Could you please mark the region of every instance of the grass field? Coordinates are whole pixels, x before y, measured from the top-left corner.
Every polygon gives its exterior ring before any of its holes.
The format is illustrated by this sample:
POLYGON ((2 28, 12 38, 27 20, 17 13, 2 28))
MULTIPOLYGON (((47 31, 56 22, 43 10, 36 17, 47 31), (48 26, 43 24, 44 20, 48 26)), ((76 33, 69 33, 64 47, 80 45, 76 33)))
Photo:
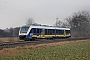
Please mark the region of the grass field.
POLYGON ((83 40, 79 41, 74 41, 66 42, 68 41, 55 43, 46 44, 42 44, 34 46, 17 47, 15 48, 4 49, 0 51, 0 60, 90 60, 90 40, 83 40))

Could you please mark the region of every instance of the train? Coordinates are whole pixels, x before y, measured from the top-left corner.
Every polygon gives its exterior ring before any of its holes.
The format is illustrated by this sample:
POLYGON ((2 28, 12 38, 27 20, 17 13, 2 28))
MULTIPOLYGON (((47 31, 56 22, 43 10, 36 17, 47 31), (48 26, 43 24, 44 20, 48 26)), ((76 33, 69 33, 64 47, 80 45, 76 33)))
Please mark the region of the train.
POLYGON ((39 24, 32 24, 28 25, 25 25, 20 28, 19 33, 19 39, 22 40, 29 40, 42 39, 50 39, 63 38, 67 38, 71 37, 71 32, 69 28, 62 28, 54 26, 43 25, 39 24))

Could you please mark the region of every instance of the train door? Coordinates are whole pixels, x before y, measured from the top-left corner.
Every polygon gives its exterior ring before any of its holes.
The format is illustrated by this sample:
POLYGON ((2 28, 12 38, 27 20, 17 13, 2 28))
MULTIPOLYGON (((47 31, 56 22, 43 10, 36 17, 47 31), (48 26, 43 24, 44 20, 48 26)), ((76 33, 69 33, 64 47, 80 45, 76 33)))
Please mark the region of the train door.
POLYGON ((64 29, 64 37, 66 37, 66 31, 64 29))
POLYGON ((41 38, 45 38, 45 29, 42 29, 41 36, 41 38))

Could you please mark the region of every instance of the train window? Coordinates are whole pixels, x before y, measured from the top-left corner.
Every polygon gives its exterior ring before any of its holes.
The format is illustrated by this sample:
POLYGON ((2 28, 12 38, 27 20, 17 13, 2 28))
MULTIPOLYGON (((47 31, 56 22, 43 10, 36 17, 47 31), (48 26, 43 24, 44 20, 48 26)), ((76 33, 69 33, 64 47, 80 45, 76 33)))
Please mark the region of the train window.
POLYGON ((42 30, 41 28, 39 32, 40 32, 41 34, 42 30))
POLYGON ((58 30, 56 30, 56 35, 58 32, 58 30))
POLYGON ((49 29, 47 29, 47 34, 49 34, 49 29))
POLYGON ((59 34, 64 34, 64 30, 59 30, 59 34))
POLYGON ((36 28, 33 28, 33 33, 36 33, 36 28))
POLYGON ((52 34, 52 29, 50 29, 50 34, 52 34))
POLYGON ((27 33, 27 32, 29 28, 28 26, 24 26, 22 27, 21 28, 20 33, 27 33))
POLYGON ((58 34, 60 34, 60 30, 58 30, 58 34))
POLYGON ((59 34, 61 34, 62 30, 59 30, 59 34))
POLYGON ((32 28, 29 33, 34 33, 35 32, 35 28, 32 28))
POLYGON ((56 31, 57 33, 58 35, 58 30, 56 31))
POLYGON ((45 29, 45 34, 49 34, 49 35, 53 33, 53 30, 51 29, 45 29))
POLYGON ((48 30, 46 28, 45 30, 45 35, 49 34, 48 33, 48 30))
POLYGON ((48 33, 46 34, 50 34, 50 29, 46 29, 48 30, 48 33))
POLYGON ((39 29, 37 29, 37 33, 39 33, 39 29))
POLYGON ((47 30, 48 34, 47 32, 48 35, 50 31, 48 28, 47 30))
POLYGON ((60 35, 60 31, 59 29, 59 33, 60 35))
POLYGON ((70 30, 66 30, 66 34, 69 34, 70 32, 70 30))
POLYGON ((62 30, 62 34, 64 34, 64 30, 62 30))
POLYGON ((59 34, 59 30, 56 30, 56 34, 59 34))
POLYGON ((53 34, 55 34, 55 29, 52 30, 53 34))
POLYGON ((58 29, 58 33, 59 35, 59 31, 58 29))

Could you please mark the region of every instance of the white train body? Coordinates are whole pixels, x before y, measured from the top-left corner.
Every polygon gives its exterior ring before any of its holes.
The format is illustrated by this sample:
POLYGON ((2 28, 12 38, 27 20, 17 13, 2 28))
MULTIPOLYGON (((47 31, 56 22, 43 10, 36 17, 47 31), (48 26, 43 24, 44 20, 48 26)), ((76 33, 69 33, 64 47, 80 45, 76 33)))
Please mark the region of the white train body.
POLYGON ((71 37, 71 33, 69 28, 62 28, 50 26, 34 25, 24 25, 26 26, 22 26, 19 31, 19 39, 36 39, 47 38, 45 39, 54 38, 66 38, 71 37))

